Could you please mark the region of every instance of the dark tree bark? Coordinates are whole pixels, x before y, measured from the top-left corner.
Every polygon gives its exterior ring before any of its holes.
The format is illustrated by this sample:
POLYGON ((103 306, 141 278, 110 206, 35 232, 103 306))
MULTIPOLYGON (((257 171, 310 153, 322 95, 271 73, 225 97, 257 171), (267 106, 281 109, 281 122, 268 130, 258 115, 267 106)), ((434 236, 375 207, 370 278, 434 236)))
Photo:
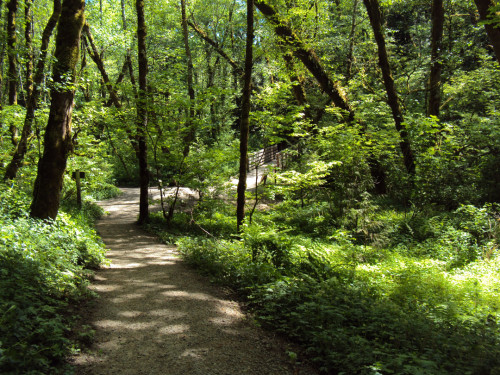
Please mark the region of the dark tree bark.
POLYGON ((126 18, 125 11, 125 1, 123 0, 121 0, 121 13, 122 17, 123 29, 126 30, 127 28, 126 18))
POLYGON ((9 105, 17 105, 17 77, 16 54, 16 46, 17 42, 16 29, 16 14, 18 6, 17 0, 10 0, 7 4, 8 13, 7 14, 7 44, 8 66, 8 87, 9 91, 8 100, 9 105))
POLYGON ((140 202, 138 223, 141 224, 149 221, 148 197, 149 178, 147 156, 146 131, 148 121, 147 112, 147 71, 148 67, 147 63, 146 46, 146 28, 144 10, 144 0, 136 0, 136 7, 138 24, 137 28, 138 44, 138 63, 139 79, 138 77, 139 86, 137 108, 137 136, 139 148, 139 160, 140 186, 140 202))
POLYGON ((32 20, 32 8, 33 0, 25 0, 25 44, 27 57, 26 58, 26 101, 28 102, 33 90, 33 61, 32 38, 32 33, 33 29, 32 20))
POLYGON ((61 10, 61 0, 54 0, 53 12, 46 25, 43 31, 40 49, 40 55, 38 59, 35 71, 33 87, 33 92, 28 98, 25 117, 21 136, 11 161, 5 170, 4 180, 14 179, 18 171, 22 164, 23 160, 28 148, 29 139, 32 133, 32 127, 40 95, 42 83, 44 76, 45 63, 51 36, 57 24, 61 10))
MULTIPOLYGON (((5 46, 3 39, 1 42, 0 53, 0 110, 4 109, 3 108, 3 62, 4 58, 5 46)), ((0 20, 3 16, 3 0, 0 0, 0 20)))
MULTIPOLYGON (((7 4, 8 13, 7 14, 7 45, 8 67, 8 75, 7 73, 8 81, 8 105, 17 105, 17 77, 16 54, 17 41, 16 30, 16 14, 18 6, 18 0, 10 0, 7 4)), ((12 145, 17 146, 18 140, 18 129, 11 123, 9 126, 11 136, 12 145)))
POLYGON ((188 112, 188 117, 186 123, 186 133, 184 137, 184 144, 183 155, 185 159, 188 156, 191 144, 194 140, 195 136, 195 126, 193 122, 195 116, 194 105, 195 95, 193 81, 193 66, 191 52, 189 44, 189 40, 185 0, 181 0, 181 24, 183 36, 183 39, 186 57, 187 71, 187 77, 188 95, 190 100, 188 112))
MULTIPOLYGON (((498 21, 496 24, 485 24, 485 28, 489 38, 491 44, 495 53, 497 61, 498 61, 500 65, 500 26, 498 21)), ((494 0, 474 0, 479 12, 481 22, 489 19, 489 10, 498 2, 494 0)))
POLYGON ((51 103, 49 117, 44 139, 44 149, 42 157, 39 162, 37 176, 35 181, 33 201, 31 207, 31 217, 45 219, 56 219, 60 203, 60 197, 65 169, 69 152, 72 150, 71 123, 74 94, 75 70, 79 55, 80 38, 85 19, 84 11, 85 7, 85 0, 63 0, 61 15, 58 25, 53 73, 54 86, 51 90, 51 103))
POLYGON ((442 62, 440 61, 441 55, 444 18, 444 11, 443 0, 433 0, 432 11, 431 49, 431 65, 429 83, 429 92, 428 115, 439 117, 441 101, 441 82, 442 62))
POLYGON ((351 22, 351 29, 349 39, 349 48, 347 61, 346 74, 346 82, 350 81, 352 74, 352 68, 354 56, 355 35, 356 27, 356 21, 358 6, 358 0, 354 0, 353 7, 352 17, 351 22))
POLYGON ((378 48, 379 65, 382 71, 383 79, 388 99, 388 104, 391 109, 396 128, 401 138, 400 146, 403 156, 405 168, 410 175, 414 175, 415 171, 415 163, 413 154, 406 129, 403 124, 404 120, 397 93, 391 71, 382 28, 382 18, 378 0, 363 0, 369 16, 370 21, 378 48))
POLYGON ((246 183, 248 164, 248 149, 249 127, 249 120, 251 101, 251 87, 253 62, 254 20, 254 0, 247 0, 247 31, 244 78, 244 83, 242 93, 242 104, 240 130, 240 152, 239 179, 237 189, 237 230, 240 231, 245 217, 245 201, 246 183))

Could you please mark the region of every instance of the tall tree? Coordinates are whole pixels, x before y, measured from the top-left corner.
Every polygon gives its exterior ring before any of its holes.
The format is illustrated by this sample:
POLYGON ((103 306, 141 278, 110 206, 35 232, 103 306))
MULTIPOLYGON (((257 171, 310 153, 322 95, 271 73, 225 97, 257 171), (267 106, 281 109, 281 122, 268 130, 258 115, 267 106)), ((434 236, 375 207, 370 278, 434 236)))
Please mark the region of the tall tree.
POLYGON ((139 160, 140 186, 140 191, 139 224, 145 223, 149 220, 148 197, 149 178, 147 156, 146 130, 148 121, 147 112, 147 73, 148 67, 146 51, 146 37, 147 33, 145 21, 144 6, 144 0, 136 0, 136 7, 138 24, 137 28, 138 46, 138 70, 139 76, 138 78, 139 86, 137 106, 137 136, 139 148, 139 160))
POLYGON ((26 101, 29 101, 29 97, 31 96, 33 89, 33 61, 32 38, 33 25, 32 18, 32 10, 33 0, 25 0, 25 36, 26 58, 26 101))
MULTIPOLYGON (((16 47, 17 42, 16 25, 16 16, 18 5, 18 0, 10 0, 7 4, 7 45, 8 67, 8 105, 17 105, 17 83, 18 85, 17 76, 17 70, 16 57, 17 51, 16 47)), ((12 142, 16 147, 17 143, 17 128, 12 124, 9 127, 10 129, 12 142)))
POLYGON ((181 22, 186 59, 187 69, 187 77, 188 95, 190 100, 186 125, 186 134, 184 137, 184 145, 183 156, 187 157, 190 149, 190 145, 193 141, 195 137, 195 126, 193 122, 195 116, 194 105, 195 95, 193 81, 193 71, 194 71, 190 46, 189 45, 189 39, 185 0, 181 0, 181 22))
MULTIPOLYGON (((490 41, 493 47, 497 60, 500 63, 500 16, 497 11, 497 20, 491 24, 491 22, 485 23, 485 28, 488 35, 490 41)), ((492 19, 490 12, 494 6, 498 5, 498 1, 494 0, 474 0, 479 12, 480 18, 483 21, 487 21, 492 19)))
POLYGON ((441 83, 442 61, 440 60, 441 56, 442 43, 444 19, 444 11, 443 0, 433 0, 432 11, 431 47, 431 65, 429 83, 429 91, 428 114, 429 115, 438 117, 440 113, 441 97, 441 83))
POLYGON ((391 109, 396 128, 401 138, 400 146, 403 156, 404 162, 407 172, 412 176, 415 172, 415 162, 408 135, 404 125, 404 120, 399 100, 390 66, 386 47, 384 34, 382 28, 382 16, 378 0, 363 0, 365 4, 378 48, 379 65, 381 69, 384 83, 388 100, 388 104, 391 109))
POLYGON ((61 0, 54 0, 53 12, 46 25, 43 31, 39 57, 37 63, 33 83, 33 90, 28 99, 22 133, 11 161, 5 170, 4 180, 13 179, 17 176, 17 172, 21 165, 28 148, 28 142, 32 132, 32 127, 35 116, 35 110, 37 109, 39 96, 41 91, 41 86, 44 76, 45 63, 51 36, 57 24, 61 10, 61 0))
POLYGON ((9 92, 8 99, 9 105, 17 105, 17 83, 16 46, 17 42, 16 25, 16 16, 18 5, 17 0, 10 0, 7 4, 7 44, 8 66, 8 88, 9 92))
POLYGON ((347 60, 346 77, 346 82, 350 81, 352 74, 352 68, 354 57, 354 51, 356 31, 356 22, 358 6, 358 0, 354 0, 353 7, 351 22, 351 27, 349 39, 349 47, 347 60))
POLYGON ((66 167, 68 154, 72 149, 71 124, 73 106, 76 65, 78 61, 81 32, 85 21, 85 0, 63 0, 61 15, 58 24, 55 53, 55 61, 53 69, 53 80, 54 84, 51 90, 51 103, 48 121, 44 139, 44 149, 43 154, 38 164, 38 169, 34 187, 33 199, 31 207, 31 217, 46 219, 55 219, 58 212, 64 172, 66 167))
POLYGON ((248 149, 249 127, 249 119, 251 103, 251 84, 252 78, 253 56, 254 26, 254 0, 247 0, 247 23, 246 46, 245 58, 244 81, 242 92, 242 104, 240 128, 240 151, 239 174, 239 179, 237 187, 237 228, 239 232, 245 216, 245 200, 246 184, 248 164, 248 149))

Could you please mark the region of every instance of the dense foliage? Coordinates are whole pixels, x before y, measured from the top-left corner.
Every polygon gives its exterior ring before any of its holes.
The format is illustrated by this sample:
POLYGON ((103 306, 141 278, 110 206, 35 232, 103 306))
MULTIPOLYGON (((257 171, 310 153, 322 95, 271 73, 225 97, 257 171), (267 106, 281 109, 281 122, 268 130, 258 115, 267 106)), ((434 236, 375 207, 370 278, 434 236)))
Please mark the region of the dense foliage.
MULTIPOLYGON (((88 225, 86 212, 97 212, 94 205, 85 203, 81 212, 72 205, 77 196, 71 174, 77 170, 87 173, 82 182, 84 200, 103 199, 116 193, 111 181, 134 186, 147 180, 163 194, 159 213, 152 214, 149 227, 170 242, 177 242, 185 257, 220 281, 236 289, 254 310, 258 321, 303 343, 306 354, 326 372, 353 374, 499 374, 499 288, 500 116, 500 58, 494 54, 499 41, 484 29, 499 22, 498 0, 383 0, 288 1, 256 0, 249 148, 250 156, 270 145, 279 151, 277 161, 259 169, 257 183, 266 175, 259 188, 247 190, 246 219, 240 233, 236 229, 234 185, 237 181, 246 33, 246 3, 235 1, 144 2, 145 28, 137 39, 136 7, 130 1, 87 1, 79 61, 71 90, 75 90, 70 151, 61 196, 63 213, 51 224, 36 222, 27 213, 38 162, 42 155, 51 102, 49 92, 67 88, 52 77, 53 55, 42 65, 33 123, 26 133, 26 151, 15 178, 8 178, 1 188, 2 284, 0 365, 45 372, 66 354, 67 316, 55 313, 84 295, 85 267, 96 267, 102 260, 102 249, 88 225), (480 16, 476 4, 493 4, 489 17, 480 16), (26 286, 26 292, 12 294, 12 285, 26 286), (186 200, 181 189, 188 188, 192 198, 186 200), (181 17, 181 4, 186 6, 186 20, 181 17)), ((14 0, 1 4, 0 68, 0 173, 2 177, 21 147, 21 134, 29 114, 30 61, 39 62, 42 35, 52 7, 47 0, 29 1, 18 4, 17 23, 11 23, 14 0)), ((54 37, 46 51, 54 51, 54 37)))
MULTIPOLYGON (((78 332, 72 331, 79 318, 79 313, 75 307, 91 296, 87 286, 93 269, 98 268, 105 260, 105 249, 93 228, 93 222, 104 213, 99 207, 90 201, 92 196, 88 195, 81 209, 77 209, 74 197, 68 192, 63 203, 64 210, 53 223, 31 219, 28 214, 30 196, 18 185, 0 185, 0 193, 0 372, 4 374, 55 374, 69 371, 66 360, 68 355, 79 349, 79 338, 87 335, 91 332, 81 327, 78 332)), ((103 197, 103 191, 98 191, 98 195, 103 197)), ((19 180, 30 186, 29 181, 19 180)))
MULTIPOLYGON (((453 212, 428 215, 380 209, 359 213, 360 230, 337 230, 329 236, 311 236, 311 228, 318 228, 321 216, 303 209, 290 215, 290 208, 282 204, 254 218, 254 223, 246 228, 241 240, 213 239, 202 236, 199 227, 188 227, 194 234, 190 237, 177 237, 180 251, 190 263, 200 268, 218 282, 233 288, 247 301, 258 322, 302 343, 305 350, 304 355, 328 373, 363 374, 391 373, 404 374, 494 374, 500 370, 499 352, 500 284, 498 245, 500 231, 498 206, 462 206, 453 212), (366 244, 370 228, 376 230, 377 243, 366 244), (378 222, 377 226, 367 224, 378 222)), ((196 223, 212 230, 224 229, 211 225, 213 218, 201 215, 196 223)), ((224 220, 231 226, 233 221, 218 215, 218 223, 224 220)), ((164 239, 172 241, 172 233, 164 239)))

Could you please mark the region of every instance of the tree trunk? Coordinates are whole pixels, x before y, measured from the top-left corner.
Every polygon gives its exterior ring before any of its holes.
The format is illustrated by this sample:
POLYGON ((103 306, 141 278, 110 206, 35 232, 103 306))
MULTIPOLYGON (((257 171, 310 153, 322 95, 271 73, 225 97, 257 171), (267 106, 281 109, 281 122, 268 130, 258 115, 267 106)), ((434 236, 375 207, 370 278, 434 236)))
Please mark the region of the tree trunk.
POLYGON ((249 120, 251 101, 251 89, 253 58, 253 51, 254 29, 253 23, 254 15, 254 4, 253 0, 247 0, 247 33, 244 78, 244 83, 242 93, 242 104, 240 130, 240 152, 239 179, 237 189, 237 229, 239 233, 245 217, 245 201, 246 183, 248 164, 248 149, 249 127, 249 120))
MULTIPOLYGON (((485 24, 485 28, 497 59, 500 65, 500 26, 498 20, 495 24, 485 24)), ((481 22, 489 19, 489 9, 496 5, 497 1, 493 0, 474 0, 479 12, 481 22)))
MULTIPOLYGON (((17 77, 16 54, 17 35, 16 34, 16 15, 18 4, 17 0, 10 0, 7 4, 8 13, 7 14, 7 45, 8 67, 8 105, 17 105, 17 77)), ((9 127, 11 135, 12 145, 17 146, 18 140, 18 131, 14 124, 10 123, 9 127)))
POLYGON ((382 71, 383 79, 388 99, 388 104, 391 109, 396 128, 401 138, 400 146, 403 156, 405 168, 410 175, 414 175, 415 171, 415 163, 413 154, 406 129, 403 124, 404 120, 390 67, 384 37, 382 30, 381 11, 377 0, 363 0, 369 16, 370 21, 378 48, 379 65, 382 71))
POLYGON ((107 90, 110 96, 110 99, 117 109, 121 109, 121 104, 119 100, 118 101, 118 96, 110 80, 96 46, 92 35, 90 29, 89 24, 86 22, 83 29, 84 35, 86 36, 87 40, 88 53, 97 66, 101 74, 102 79, 107 90))
POLYGON ((356 27, 356 21, 358 5, 358 0, 354 0, 353 7, 352 17, 351 22, 351 29, 349 39, 349 48, 347 61, 346 76, 346 82, 350 81, 352 74, 352 67, 354 56, 355 35, 356 27))
POLYGON ((35 218, 48 219, 56 219, 60 203, 60 197, 68 154, 72 150, 71 123, 74 96, 75 70, 79 55, 80 38, 85 19, 84 11, 85 7, 85 0, 63 0, 61 16, 58 25, 53 73, 54 86, 51 90, 51 103, 49 117, 45 133, 43 154, 38 164, 38 170, 34 188, 34 195, 31 207, 31 216, 35 218))
POLYGON ((17 77, 16 54, 16 47, 17 42, 16 29, 16 15, 18 4, 17 0, 10 0, 7 4, 8 13, 7 16, 7 44, 8 66, 8 87, 9 91, 8 100, 9 105, 17 105, 17 77))
POLYGON ((127 30, 126 16, 125 13, 125 1, 123 0, 121 0, 121 13, 123 26, 123 30, 127 30))
MULTIPOLYGON (((324 68, 314 51, 306 48, 304 44, 287 24, 279 16, 273 8, 261 0, 256 0, 255 5, 274 26, 275 32, 280 39, 287 45, 292 48, 294 56, 298 58, 315 78, 320 86, 330 99, 337 107, 346 111, 347 115, 346 121, 350 122, 354 121, 354 112, 347 99, 342 88, 338 82, 333 82, 324 68)), ((385 173, 380 173, 382 170, 380 164, 373 155, 369 155, 369 161, 370 171, 377 191, 385 191, 385 173)))
POLYGON ((204 40, 209 44, 230 64, 234 71, 241 75, 245 74, 244 73, 239 64, 230 57, 222 48, 219 44, 208 36, 206 32, 202 30, 199 26, 192 22, 188 21, 188 25, 204 40))
POLYGON ((148 198, 149 176, 147 158, 146 130, 148 121, 147 114, 147 74, 146 37, 146 28, 144 10, 144 0, 136 0, 136 5, 138 24, 137 28, 138 44, 138 54, 139 86, 137 108, 137 137, 139 149, 139 160, 140 186, 140 202, 138 223, 141 224, 149 221, 148 198))
POLYGON ((187 72, 187 77, 188 95, 190 100, 189 104, 188 117, 186 123, 186 133, 184 137, 184 144, 183 155, 185 159, 188 156, 191 144, 194 140, 195 136, 195 127, 193 123, 195 115, 194 106, 195 94, 193 84, 193 66, 188 37, 189 37, 188 32, 185 0, 181 0, 181 23, 186 56, 187 72))
POLYGON ((28 99, 25 118, 21 136, 11 161, 5 170, 4 181, 15 178, 18 170, 21 166, 25 155, 27 151, 29 138, 32 133, 32 128, 41 90, 42 83, 44 76, 45 63, 51 36, 53 31, 57 24, 61 10, 61 0, 54 0, 53 12, 46 25, 42 34, 42 38, 40 50, 40 55, 38 59, 34 77, 33 91, 28 99))
POLYGON ((33 0, 25 0, 25 34, 26 60, 26 102, 28 102, 33 91, 33 61, 32 38, 33 25, 32 22, 32 8, 33 0))
POLYGON ((440 61, 441 55, 444 18, 444 11, 443 0, 433 0, 432 13, 431 47, 431 65, 429 83, 429 92, 428 115, 439 117, 441 101, 441 83, 442 61, 440 61))
MULTIPOLYGON (((3 108, 3 62, 4 58, 5 46, 4 40, 1 41, 0 54, 0 110, 4 109, 3 108)), ((2 19, 3 15, 3 0, 0 0, 0 19, 2 19)))

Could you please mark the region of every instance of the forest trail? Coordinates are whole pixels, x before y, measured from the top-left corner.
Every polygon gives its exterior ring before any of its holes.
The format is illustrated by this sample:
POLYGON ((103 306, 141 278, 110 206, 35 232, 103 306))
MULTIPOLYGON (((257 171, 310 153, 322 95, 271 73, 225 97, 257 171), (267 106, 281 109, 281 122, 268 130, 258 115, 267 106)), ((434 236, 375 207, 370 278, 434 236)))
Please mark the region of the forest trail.
POLYGON ((138 212, 139 190, 134 188, 126 188, 121 196, 101 203, 102 207, 110 213, 97 223, 97 230, 106 244, 111 265, 98 271, 91 287, 99 296, 84 314, 86 318, 84 324, 88 324, 97 331, 92 346, 72 359, 77 375, 136 375, 140 374, 157 375, 241 375, 316 374, 312 369, 293 366, 288 358, 286 344, 253 325, 245 316, 236 302, 232 301, 222 289, 215 287, 206 279, 187 266, 177 254, 175 247, 161 244, 156 237, 148 234, 135 225, 138 212))

